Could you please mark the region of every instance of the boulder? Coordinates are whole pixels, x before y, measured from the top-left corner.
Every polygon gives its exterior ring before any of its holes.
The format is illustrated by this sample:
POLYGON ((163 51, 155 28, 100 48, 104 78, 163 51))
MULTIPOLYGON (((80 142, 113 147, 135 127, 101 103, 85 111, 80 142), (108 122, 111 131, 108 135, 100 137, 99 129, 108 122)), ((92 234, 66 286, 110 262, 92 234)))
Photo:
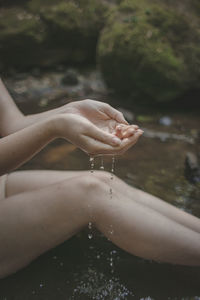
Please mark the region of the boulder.
POLYGON ((18 7, 8 7, 0 10, 0 65, 1 69, 9 67, 22 69, 40 63, 40 57, 44 52, 42 44, 43 44, 45 38, 45 34, 44 25, 39 16, 33 14, 22 8, 18 7))
POLYGON ((78 1, 72 0, 67 1, 61 0, 32 0, 23 5, 14 5, 6 6, 0 10, 0 66, 4 69, 8 67, 23 69, 39 66, 44 67, 49 67, 64 63, 70 64, 81 64, 95 62, 96 52, 96 46, 99 33, 104 23, 106 11, 106 4, 102 3, 97 0, 82 0, 78 1))
POLYGON ((181 9, 170 1, 143 0, 139 1, 135 0, 120 0, 118 6, 113 9, 109 16, 105 26, 101 33, 98 43, 97 55, 99 66, 102 71, 108 86, 112 88, 119 93, 132 98, 154 102, 166 102, 171 101, 180 96, 187 91, 191 89, 199 88, 200 72, 200 23, 197 10, 192 4, 198 5, 197 1, 190 1, 191 12, 184 6, 187 1, 183 1, 181 9))
POLYGON ((62 84, 67 85, 77 85, 79 81, 78 77, 78 73, 74 70, 72 69, 70 69, 66 71, 61 81, 62 81, 62 84))

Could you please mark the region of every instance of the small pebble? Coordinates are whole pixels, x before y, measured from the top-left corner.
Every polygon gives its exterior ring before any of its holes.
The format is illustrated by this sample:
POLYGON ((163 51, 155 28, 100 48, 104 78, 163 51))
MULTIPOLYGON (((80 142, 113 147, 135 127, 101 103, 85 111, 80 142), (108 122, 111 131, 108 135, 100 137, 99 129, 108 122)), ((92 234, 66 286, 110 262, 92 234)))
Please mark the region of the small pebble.
POLYGON ((159 123, 162 125, 166 126, 170 126, 172 123, 172 122, 171 118, 167 116, 164 116, 160 118, 159 123))

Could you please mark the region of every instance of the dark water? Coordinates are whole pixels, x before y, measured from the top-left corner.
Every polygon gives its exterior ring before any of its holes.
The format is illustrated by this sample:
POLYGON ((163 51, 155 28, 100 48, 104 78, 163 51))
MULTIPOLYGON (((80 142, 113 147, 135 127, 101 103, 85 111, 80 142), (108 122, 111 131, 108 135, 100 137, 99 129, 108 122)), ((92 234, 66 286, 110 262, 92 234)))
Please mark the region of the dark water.
MULTIPOLYGON (((55 299, 65 300, 76 299, 102 299, 117 300, 126 299, 155 300, 196 300, 200 299, 200 268, 171 266, 166 264, 160 264, 140 259, 126 253, 115 246, 98 232, 93 231, 93 237, 90 241, 87 236, 89 230, 85 230, 62 245, 50 251, 39 258, 26 268, 12 276, 0 281, 0 300, 55 299), (112 256, 113 269, 110 265, 112 256)), ((198 136, 199 120, 197 113, 168 113, 172 121, 171 127, 160 125, 158 121, 163 113, 148 113, 139 111, 136 115, 136 123, 155 132, 169 132, 193 138, 193 143, 173 137, 165 139, 142 137, 138 144, 123 156, 117 159, 115 173, 130 184, 160 197, 178 207, 200 217, 200 192, 199 185, 190 184, 184 177, 184 166, 185 156, 188 151, 195 153, 199 152, 198 136)), ((50 169, 73 170, 84 170, 89 168, 88 157, 82 152, 68 143, 58 140, 50 145, 22 168, 25 169, 50 169)), ((105 158, 105 170, 111 170, 111 158, 105 158)), ((100 167, 100 158, 95 167, 100 167)))

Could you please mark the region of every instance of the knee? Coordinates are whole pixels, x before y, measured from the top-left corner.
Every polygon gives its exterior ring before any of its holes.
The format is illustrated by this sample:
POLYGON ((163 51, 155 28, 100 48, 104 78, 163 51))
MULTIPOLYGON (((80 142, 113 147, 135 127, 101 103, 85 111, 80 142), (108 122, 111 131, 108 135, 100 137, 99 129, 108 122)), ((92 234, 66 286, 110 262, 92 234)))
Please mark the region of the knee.
POLYGON ((80 187, 82 187, 82 189, 88 193, 92 192, 90 193, 96 192, 100 190, 102 190, 106 183, 106 181, 103 176, 99 174, 95 171, 95 173, 85 175, 80 177, 79 180, 80 187))
POLYGON ((111 185, 112 183, 116 183, 119 179, 116 175, 109 173, 111 172, 103 171, 95 171, 94 176, 95 174, 95 177, 102 183, 106 183, 104 184, 111 185), (113 179, 111 182, 111 178, 113 179))
POLYGON ((69 185, 71 180, 71 188, 73 185, 74 189, 75 189, 80 192, 82 196, 87 195, 90 193, 92 193, 95 191, 101 190, 106 183, 106 180, 103 175, 97 174, 96 170, 94 173, 88 173, 90 172, 84 173, 82 174, 69 180, 70 179, 66 179, 62 181, 61 181, 57 184, 57 188, 65 193, 65 192, 68 194, 69 185))

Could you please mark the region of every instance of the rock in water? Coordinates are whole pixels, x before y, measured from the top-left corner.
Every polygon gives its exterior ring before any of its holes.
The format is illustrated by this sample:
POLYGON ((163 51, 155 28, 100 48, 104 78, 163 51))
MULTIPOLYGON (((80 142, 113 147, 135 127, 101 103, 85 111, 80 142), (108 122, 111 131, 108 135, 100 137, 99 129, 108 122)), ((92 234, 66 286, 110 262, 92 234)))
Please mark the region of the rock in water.
POLYGON ((172 122, 171 118, 167 116, 164 116, 160 118, 159 123, 162 125, 166 126, 170 126, 172 123, 172 122))
POLYGON ((70 70, 72 69, 68 70, 65 74, 62 79, 62 84, 67 85, 77 85, 79 81, 78 78, 78 73, 74 70, 70 70))
POLYGON ((190 152, 189 151, 186 155, 185 164, 185 175, 186 179, 192 183, 199 183, 200 181, 200 167, 197 156, 194 154, 190 152))

